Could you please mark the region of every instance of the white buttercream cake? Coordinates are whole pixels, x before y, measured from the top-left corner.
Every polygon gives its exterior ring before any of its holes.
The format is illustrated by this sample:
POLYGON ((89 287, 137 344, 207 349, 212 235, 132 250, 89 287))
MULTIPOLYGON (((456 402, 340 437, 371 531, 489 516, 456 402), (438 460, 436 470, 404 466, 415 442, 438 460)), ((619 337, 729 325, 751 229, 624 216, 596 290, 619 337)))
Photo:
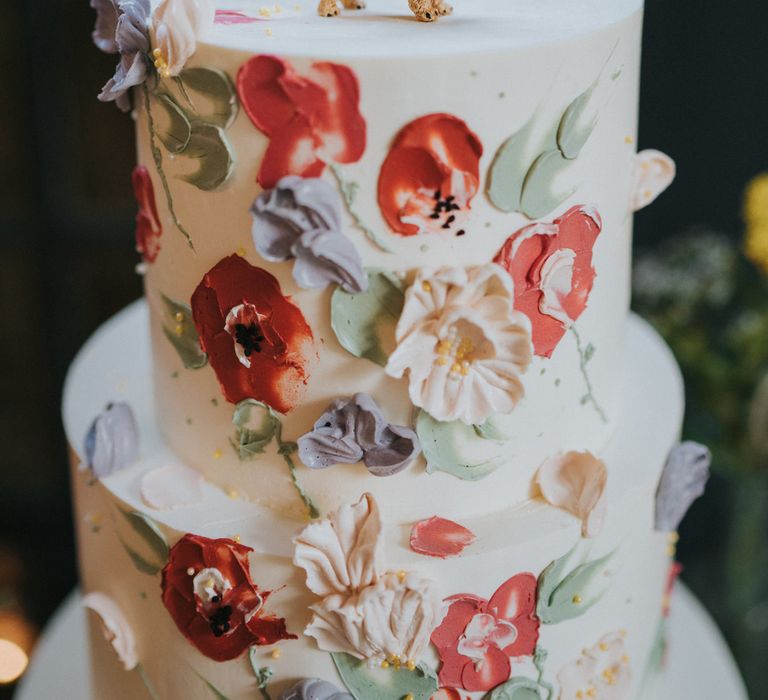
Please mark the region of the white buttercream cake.
POLYGON ((85 605, 92 611, 93 699, 431 700, 481 698, 524 700, 636 700, 662 662, 677 526, 707 480, 709 454, 701 445, 678 443, 683 411, 682 384, 673 357, 651 329, 629 313, 632 214, 659 196, 674 178, 674 163, 664 153, 636 149, 642 0, 456 0, 452 13, 444 2, 398 0, 313 5, 201 0, 91 0, 98 17, 93 40, 120 62, 99 98, 134 114, 138 140, 136 240, 146 297, 98 330, 73 365, 64 396, 64 420, 70 441, 85 605))

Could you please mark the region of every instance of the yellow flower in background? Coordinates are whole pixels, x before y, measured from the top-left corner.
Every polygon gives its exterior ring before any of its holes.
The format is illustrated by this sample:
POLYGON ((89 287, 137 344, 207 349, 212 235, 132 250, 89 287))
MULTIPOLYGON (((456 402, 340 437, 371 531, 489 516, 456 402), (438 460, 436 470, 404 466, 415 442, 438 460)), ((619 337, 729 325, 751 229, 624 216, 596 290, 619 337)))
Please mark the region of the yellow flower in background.
POLYGON ((763 173, 752 179, 746 188, 744 202, 744 216, 746 224, 745 243, 745 255, 760 268, 764 273, 768 275, 768 173, 763 173))

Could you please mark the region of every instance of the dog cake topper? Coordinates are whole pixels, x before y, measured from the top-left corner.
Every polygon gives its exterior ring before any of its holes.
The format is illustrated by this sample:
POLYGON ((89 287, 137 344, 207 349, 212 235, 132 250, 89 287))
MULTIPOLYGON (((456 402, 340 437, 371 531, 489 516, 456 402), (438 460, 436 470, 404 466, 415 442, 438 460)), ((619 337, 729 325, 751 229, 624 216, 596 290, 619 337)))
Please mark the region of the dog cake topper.
MULTIPOLYGON (((452 14, 453 8, 443 0, 408 0, 409 7, 415 15, 420 21, 429 22, 435 21, 444 15, 452 14)), ((320 0, 318 8, 318 12, 321 16, 330 17, 340 15, 339 0, 320 0)), ((353 10, 366 8, 364 0, 340 0, 344 8, 353 10)))

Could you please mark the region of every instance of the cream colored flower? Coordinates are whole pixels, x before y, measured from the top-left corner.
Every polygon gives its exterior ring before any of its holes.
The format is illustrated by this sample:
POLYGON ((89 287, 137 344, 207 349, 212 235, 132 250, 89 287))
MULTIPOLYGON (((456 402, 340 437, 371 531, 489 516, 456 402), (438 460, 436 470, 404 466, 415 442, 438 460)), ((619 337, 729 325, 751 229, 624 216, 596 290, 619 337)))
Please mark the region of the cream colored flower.
POLYGON ((294 564, 305 570, 307 577, 307 587, 315 594, 322 597, 338 594, 347 597, 376 582, 380 573, 384 570, 382 528, 381 519, 376 500, 369 494, 365 494, 356 504, 343 506, 323 520, 309 525, 295 540, 294 564))
POLYGON ((604 494, 607 483, 607 471, 604 463, 589 452, 569 452, 551 457, 542 464, 536 475, 536 481, 544 499, 554 506, 567 511, 582 521, 582 536, 587 537, 594 537, 602 527, 604 515, 604 494))
POLYGON ((83 596, 82 606, 96 613, 101 623, 106 640, 110 642, 125 670, 129 671, 135 669, 139 662, 134 634, 129 624, 117 604, 109 597, 102 593, 93 592, 83 596))
POLYGON ((558 674, 558 680, 561 686, 559 700, 579 700, 589 698, 589 700, 622 700, 627 697, 631 681, 631 668, 624 641, 625 635, 622 631, 605 635, 594 647, 584 650, 579 658, 564 666, 558 674))
POLYGON ((380 661, 388 660, 404 664, 419 662, 427 646, 433 630, 440 622, 442 603, 435 584, 412 573, 387 573, 373 585, 369 586, 350 598, 340 595, 329 596, 319 604, 311 607, 315 615, 304 633, 316 639, 319 648, 329 652, 343 652, 360 659, 380 661))
POLYGON ((179 75, 190 57, 194 54, 197 48, 197 43, 214 24, 215 14, 215 0, 162 0, 152 15, 152 43, 154 47, 155 66, 164 77, 179 75))
POLYGON ((408 374, 410 400, 440 422, 459 420, 467 424, 480 424, 493 414, 509 414, 525 393, 520 377, 527 369, 532 359, 530 324, 526 316, 513 310, 514 295, 512 279, 503 268, 493 263, 469 269, 450 267, 420 270, 407 292, 404 308, 396 329, 397 346, 385 369, 389 375, 398 378, 408 374))
POLYGON ((631 195, 631 211, 637 211, 649 205, 672 184, 676 175, 676 167, 674 162, 669 156, 657 150, 649 149, 637 153, 635 157, 633 179, 633 187, 631 195))

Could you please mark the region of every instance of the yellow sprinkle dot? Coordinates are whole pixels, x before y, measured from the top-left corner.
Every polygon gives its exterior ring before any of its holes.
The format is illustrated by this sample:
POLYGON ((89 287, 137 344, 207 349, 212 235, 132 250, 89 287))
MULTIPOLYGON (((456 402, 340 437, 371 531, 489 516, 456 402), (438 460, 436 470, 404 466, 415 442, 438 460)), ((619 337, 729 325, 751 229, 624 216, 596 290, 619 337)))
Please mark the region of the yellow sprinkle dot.
POLYGON ((635 140, 633 136, 631 135, 627 135, 624 140, 625 140, 625 143, 629 145, 633 144, 635 140))
POLYGON ((407 572, 403 570, 401 570, 397 572, 397 577, 400 582, 404 582, 407 576, 407 572))
POLYGON ((161 56, 161 52, 160 48, 155 48, 152 53, 154 57, 159 57, 161 56))
POLYGON ((179 311, 175 313, 175 319, 178 323, 182 323, 185 319, 185 316, 183 312, 179 311))
POLYGON ((184 331, 184 326, 180 323, 175 326, 175 333, 180 336, 183 335, 184 331))
POLYGON ((679 538, 679 533, 675 532, 669 533, 669 534, 667 538, 669 542, 675 544, 679 542, 680 536, 679 538))
POLYGON ((245 257, 246 256, 246 252, 245 248, 241 247, 236 250, 236 254, 241 257, 245 257))
POLYGON ((232 539, 237 543, 241 543, 241 537, 239 534, 235 534, 232 539))
POLYGON ((273 36, 273 32, 271 28, 269 28, 265 30, 265 35, 269 37, 273 36))
POLYGON ((267 18, 271 16, 271 12, 269 8, 263 7, 259 9, 258 13, 261 17, 265 17, 267 18))
POLYGON ((222 449, 218 448, 214 451, 213 455, 214 459, 218 459, 217 460, 222 458, 223 454, 222 449))
POLYGON ((621 660, 623 664, 628 664, 630 660, 630 658, 628 655, 624 655, 621 660))
POLYGON ((239 499, 239 492, 234 488, 229 488, 226 490, 226 494, 230 499, 235 500, 239 499))
POLYGON ((390 663, 387 661, 385 660, 381 662, 381 667, 382 669, 386 669, 390 668, 390 663))
POLYGON ((271 655, 272 659, 276 660, 280 659, 282 655, 282 650, 278 647, 274 649, 273 649, 271 653, 271 655))
POLYGON ((414 700, 414 698, 413 694, 409 693, 404 697, 404 700, 414 700))
POLYGON ((607 643, 603 642, 602 641, 599 645, 599 649, 603 652, 604 652, 608 651, 609 647, 607 643))
POLYGON ((432 291, 432 287, 430 283, 427 281, 423 281, 422 284, 422 288, 425 292, 429 292, 428 293, 432 291))
POLYGON ((416 663, 413 659, 409 659, 406 664, 407 669, 411 671, 414 671, 416 667, 416 663))
POLYGON ((575 594, 572 599, 572 602, 577 605, 582 604, 583 600, 581 596, 577 594, 575 594))

